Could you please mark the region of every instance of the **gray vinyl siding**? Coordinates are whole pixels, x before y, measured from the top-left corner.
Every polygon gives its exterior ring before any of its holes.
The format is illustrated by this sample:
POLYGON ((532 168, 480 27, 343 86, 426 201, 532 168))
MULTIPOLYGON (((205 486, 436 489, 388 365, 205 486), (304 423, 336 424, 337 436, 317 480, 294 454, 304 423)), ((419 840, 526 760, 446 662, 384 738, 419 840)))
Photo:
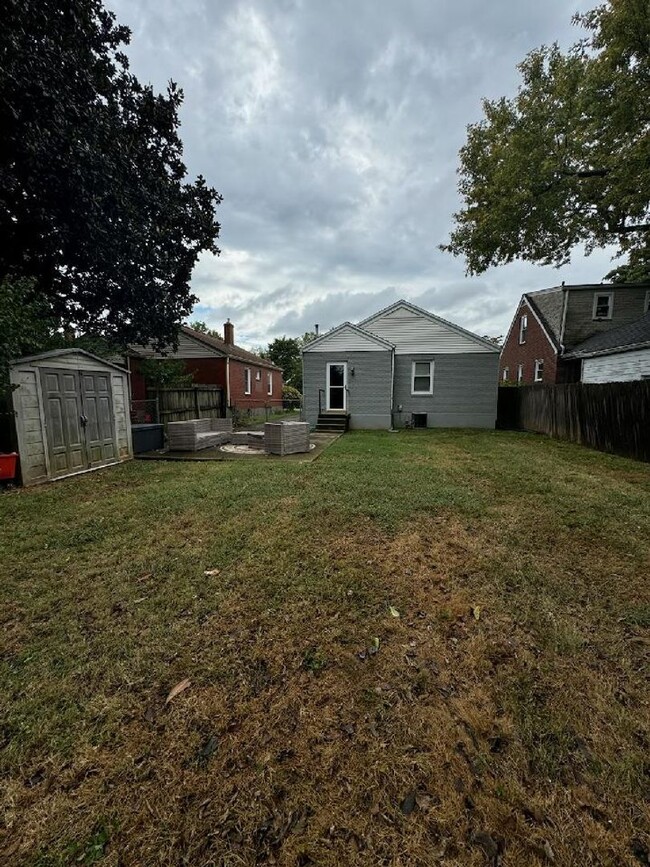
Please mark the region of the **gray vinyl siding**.
POLYGON ((637 320, 644 314, 645 297, 648 286, 628 286, 617 284, 606 284, 593 289, 570 289, 563 340, 564 346, 568 349, 582 342, 596 333, 610 330, 637 320), (593 320, 593 306, 595 294, 606 294, 613 293, 612 319, 593 320))
POLYGON ((395 357, 394 409, 394 426, 400 427, 410 420, 412 413, 427 413, 427 427, 465 427, 494 428, 496 419, 499 357, 496 352, 464 354, 421 354, 395 357), (433 395, 416 396, 411 394, 412 361, 434 361, 433 395))
POLYGON ((304 418, 312 427, 317 423, 319 389, 326 389, 326 370, 328 362, 348 362, 348 411, 350 415, 350 428, 387 429, 391 426, 391 350, 373 351, 355 352, 303 352, 303 368, 304 418), (354 367, 354 376, 350 374, 354 367))

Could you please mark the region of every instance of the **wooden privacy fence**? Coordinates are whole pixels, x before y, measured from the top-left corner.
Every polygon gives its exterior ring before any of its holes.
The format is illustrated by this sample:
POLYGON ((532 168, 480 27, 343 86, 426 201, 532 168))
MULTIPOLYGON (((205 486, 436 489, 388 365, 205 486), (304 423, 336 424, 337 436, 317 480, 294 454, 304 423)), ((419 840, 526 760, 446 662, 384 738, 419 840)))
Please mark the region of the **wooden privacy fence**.
POLYGON ((175 388, 147 389, 147 399, 157 401, 159 421, 163 424, 176 421, 183 421, 199 418, 221 417, 225 416, 225 410, 224 389, 218 386, 202 385, 192 385, 187 387, 175 388))
POLYGON ((604 451, 650 462, 650 380, 601 384, 576 383, 561 385, 540 385, 499 388, 498 416, 497 423, 498 428, 515 429, 543 433, 604 451))

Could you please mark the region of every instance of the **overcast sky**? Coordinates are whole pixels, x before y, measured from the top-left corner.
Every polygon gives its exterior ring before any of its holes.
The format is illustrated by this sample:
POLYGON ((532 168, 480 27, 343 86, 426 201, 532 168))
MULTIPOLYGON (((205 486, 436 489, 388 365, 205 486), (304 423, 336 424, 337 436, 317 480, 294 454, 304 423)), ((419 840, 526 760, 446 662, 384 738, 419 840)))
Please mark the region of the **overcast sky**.
POLYGON ((402 297, 480 334, 505 334, 521 292, 566 283, 598 282, 610 267, 609 255, 602 251, 586 258, 577 250, 572 265, 560 270, 521 263, 493 269, 480 277, 465 278, 463 261, 437 250, 449 236, 453 212, 459 208, 456 171, 467 124, 481 119, 481 98, 514 94, 518 81, 516 65, 530 49, 555 40, 568 47, 583 34, 571 24, 572 13, 595 6, 591 0, 222 0, 105 0, 120 22, 133 29, 128 55, 137 78, 162 90, 171 77, 185 89, 181 131, 189 174, 202 174, 225 198, 219 209, 221 257, 203 256, 195 270, 192 285, 200 301, 193 316, 217 328, 230 316, 238 344, 255 347, 281 335, 298 336, 318 323, 323 331, 346 320, 357 321, 402 297))

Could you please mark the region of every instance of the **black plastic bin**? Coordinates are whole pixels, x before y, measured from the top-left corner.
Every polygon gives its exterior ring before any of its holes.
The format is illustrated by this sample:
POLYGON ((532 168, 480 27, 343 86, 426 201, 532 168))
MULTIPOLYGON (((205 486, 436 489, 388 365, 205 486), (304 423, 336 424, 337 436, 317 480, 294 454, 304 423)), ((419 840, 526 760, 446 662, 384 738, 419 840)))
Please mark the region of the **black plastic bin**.
POLYGON ((162 424, 136 424, 132 426, 132 434, 133 450, 134 454, 152 451, 164 448, 164 428, 162 424))

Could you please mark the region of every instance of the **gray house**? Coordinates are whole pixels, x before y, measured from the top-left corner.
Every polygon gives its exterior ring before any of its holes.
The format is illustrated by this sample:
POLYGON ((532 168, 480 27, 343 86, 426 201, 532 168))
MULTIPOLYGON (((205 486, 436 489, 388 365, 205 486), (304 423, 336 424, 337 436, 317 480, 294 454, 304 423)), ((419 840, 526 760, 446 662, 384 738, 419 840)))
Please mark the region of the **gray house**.
POLYGON ((470 427, 493 428, 496 420, 499 346, 406 301, 401 300, 357 324, 346 322, 306 345, 303 351, 304 418, 318 430, 345 428, 388 429, 392 427, 470 427))

